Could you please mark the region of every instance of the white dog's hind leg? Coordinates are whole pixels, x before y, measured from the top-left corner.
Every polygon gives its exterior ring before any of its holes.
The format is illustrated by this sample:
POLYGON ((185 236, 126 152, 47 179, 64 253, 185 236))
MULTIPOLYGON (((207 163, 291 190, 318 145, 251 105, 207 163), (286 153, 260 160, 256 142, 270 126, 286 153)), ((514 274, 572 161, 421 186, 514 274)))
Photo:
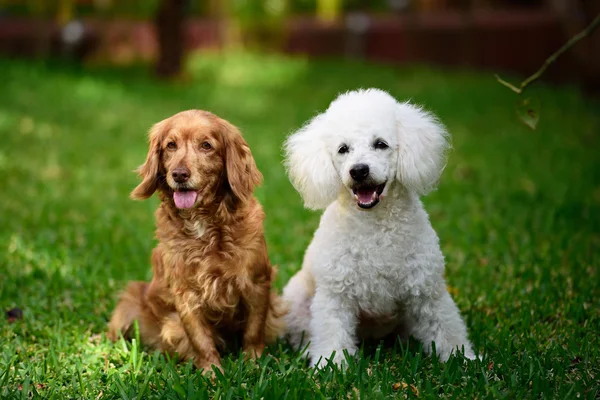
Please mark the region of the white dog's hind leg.
POLYGON ((314 280, 307 269, 302 269, 292 277, 286 286, 283 291, 283 299, 289 305, 289 310, 284 319, 286 326, 286 331, 285 335, 294 349, 299 350, 309 342, 309 327, 311 316, 310 308, 314 292, 314 280))
POLYGON ((311 360, 311 366, 322 366, 326 364, 326 359, 329 359, 335 350, 335 354, 332 361, 339 365, 345 360, 344 350, 347 350, 350 355, 354 355, 357 350, 356 344, 357 340, 356 335, 358 320, 356 313, 357 308, 350 300, 326 291, 318 287, 311 306, 312 317, 310 325, 311 339, 309 346, 309 352, 311 360))
POLYGON ((464 348, 464 356, 470 359, 475 359, 475 355, 472 349, 472 346, 468 339, 467 329, 457 307, 448 293, 445 290, 441 297, 437 299, 417 299, 408 310, 411 318, 410 325, 410 334, 422 342, 426 353, 430 354, 432 350, 432 342, 435 342, 436 352, 440 360, 445 362, 453 352, 460 351, 464 348))

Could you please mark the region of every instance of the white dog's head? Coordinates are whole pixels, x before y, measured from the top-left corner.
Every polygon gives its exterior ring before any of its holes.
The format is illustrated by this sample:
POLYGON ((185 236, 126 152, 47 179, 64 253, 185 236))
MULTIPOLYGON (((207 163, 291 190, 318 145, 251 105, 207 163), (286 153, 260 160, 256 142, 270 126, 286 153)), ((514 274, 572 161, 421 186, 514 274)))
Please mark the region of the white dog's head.
POLYGON ((375 207, 386 194, 391 184, 395 180, 409 190, 423 195, 433 189, 445 165, 445 153, 449 145, 447 132, 435 117, 420 108, 408 103, 399 103, 386 92, 376 89, 350 91, 336 98, 326 111, 314 118, 298 131, 290 136, 284 145, 288 170, 292 183, 302 196, 307 207, 314 209, 325 208, 336 199, 341 192, 354 197, 359 208, 368 209, 375 207))

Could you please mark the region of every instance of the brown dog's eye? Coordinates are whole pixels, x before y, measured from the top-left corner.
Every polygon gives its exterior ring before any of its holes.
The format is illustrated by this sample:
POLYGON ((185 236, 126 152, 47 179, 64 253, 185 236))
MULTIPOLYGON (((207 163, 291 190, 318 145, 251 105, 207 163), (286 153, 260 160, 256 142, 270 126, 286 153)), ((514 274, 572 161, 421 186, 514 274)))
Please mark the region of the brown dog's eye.
POLYGON ((210 150, 212 149, 212 145, 211 144, 207 142, 203 142, 201 146, 203 150, 210 150))
POLYGON ((177 149, 177 145, 176 143, 172 141, 167 144, 167 149, 171 150, 175 150, 177 149))

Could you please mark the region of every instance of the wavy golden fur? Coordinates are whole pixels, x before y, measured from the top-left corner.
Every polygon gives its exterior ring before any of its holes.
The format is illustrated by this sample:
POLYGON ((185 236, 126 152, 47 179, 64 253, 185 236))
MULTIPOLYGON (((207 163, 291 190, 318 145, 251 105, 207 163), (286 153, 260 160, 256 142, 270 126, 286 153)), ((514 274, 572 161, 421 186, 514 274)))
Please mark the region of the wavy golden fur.
POLYGON ((198 368, 211 372, 211 364, 220 369, 219 349, 224 347, 233 335, 241 334, 243 351, 251 358, 260 356, 266 343, 274 341, 283 331, 282 315, 285 311, 279 297, 270 291, 275 272, 269 261, 263 231, 264 212, 253 195, 254 187, 262 182, 262 176, 256 166, 248 146, 237 128, 228 122, 208 112, 194 110, 179 113, 155 125, 150 132, 150 148, 146 161, 138 170, 143 181, 131 193, 132 199, 145 199, 158 192, 161 202, 156 214, 158 244, 152 254, 153 278, 151 282, 131 282, 121 297, 109 323, 109 338, 116 340, 120 332, 129 336, 134 320, 138 321, 142 342, 151 347, 191 359, 198 368))

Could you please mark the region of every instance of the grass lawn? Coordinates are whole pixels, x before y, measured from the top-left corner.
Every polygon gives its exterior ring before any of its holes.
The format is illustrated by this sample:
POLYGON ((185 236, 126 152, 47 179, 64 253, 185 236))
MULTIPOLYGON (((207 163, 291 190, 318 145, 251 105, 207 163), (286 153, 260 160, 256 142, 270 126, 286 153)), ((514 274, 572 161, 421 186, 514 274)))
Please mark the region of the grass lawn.
POLYGON ((515 118, 515 95, 495 82, 491 74, 441 71, 424 68, 397 68, 339 61, 317 62, 276 57, 203 55, 190 60, 191 81, 172 85, 154 81, 143 68, 82 70, 61 66, 0 59, 2 86, 0 107, 0 305, 3 310, 20 307, 24 318, 11 323, 0 317, 0 397, 99 398, 388 398, 598 398, 600 394, 600 103, 583 98, 576 89, 535 86, 532 91, 543 103, 538 131, 531 131, 515 118), (118 292, 128 280, 149 279, 156 199, 139 203, 127 199, 138 178, 131 171, 145 159, 146 133, 151 124, 185 108, 207 108, 242 128, 266 181, 256 194, 266 210, 266 233, 272 263, 280 265, 279 290, 299 267, 304 251, 319 220, 319 214, 304 210, 282 167, 280 146, 285 136, 327 105, 342 90, 373 86, 387 89, 399 99, 412 99, 438 114, 452 133, 454 149, 438 190, 423 199, 447 259, 447 276, 450 289, 468 325, 471 339, 484 360, 471 363, 454 356, 446 365, 422 355, 419 344, 366 343, 359 358, 343 371, 329 366, 319 372, 308 368, 302 358, 284 343, 270 348, 270 354, 255 363, 242 362, 236 353, 224 359, 225 375, 208 382, 188 364, 180 364, 140 347, 137 342, 112 344, 103 335, 118 292))

